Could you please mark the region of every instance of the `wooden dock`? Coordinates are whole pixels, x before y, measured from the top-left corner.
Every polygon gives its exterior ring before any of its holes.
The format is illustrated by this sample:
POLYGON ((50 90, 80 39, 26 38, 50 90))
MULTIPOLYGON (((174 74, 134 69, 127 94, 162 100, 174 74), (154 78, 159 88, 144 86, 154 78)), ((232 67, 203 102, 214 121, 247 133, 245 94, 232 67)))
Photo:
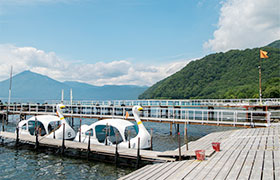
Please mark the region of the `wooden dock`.
POLYGON ((160 163, 152 165, 148 165, 121 178, 121 180, 154 179, 165 179, 169 180, 188 179, 202 180, 205 179, 257 179, 271 179, 280 180, 280 125, 266 128, 247 129, 228 131, 220 133, 213 133, 200 139, 197 141, 189 143, 190 149, 198 149, 211 150, 211 143, 217 141, 221 143, 221 152, 215 152, 204 161, 192 160, 187 160, 174 162, 160 163))
MULTIPOLYGON (((141 160, 144 164, 156 162, 166 162, 175 161, 175 158, 165 157, 160 157, 157 155, 161 153, 161 152, 146 150, 140 150, 140 156, 141 160)), ((95 155, 102 156, 102 158, 107 157, 112 157, 108 159, 115 160, 116 150, 116 148, 112 146, 97 145, 91 144, 90 147, 90 154, 95 155)), ((61 149, 62 147, 62 140, 56 139, 51 139, 42 137, 38 137, 40 147, 52 148, 57 149, 61 149)), ((88 145, 89 144, 72 141, 65 140, 64 147, 65 145, 65 151, 70 150, 75 150, 81 152, 88 152, 88 145)), ((136 160, 137 158, 137 149, 133 149, 123 148, 118 147, 118 158, 120 159, 131 160, 136 160)), ((20 135, 19 137, 19 141, 24 144, 28 144, 35 145, 36 141, 36 140, 35 136, 25 135, 20 135)), ((11 132, 5 132, 1 131, 0 133, 0 137, 9 139, 16 140, 16 134, 11 132)), ((134 165, 136 163, 134 162, 130 162, 134 165)), ((130 165, 132 164, 127 164, 130 165)))

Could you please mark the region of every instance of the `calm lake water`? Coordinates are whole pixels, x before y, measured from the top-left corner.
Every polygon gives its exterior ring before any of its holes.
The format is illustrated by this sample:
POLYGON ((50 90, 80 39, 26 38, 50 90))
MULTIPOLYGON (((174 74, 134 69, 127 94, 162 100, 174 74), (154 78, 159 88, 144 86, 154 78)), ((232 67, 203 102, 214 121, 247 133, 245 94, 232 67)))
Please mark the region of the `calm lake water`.
MULTIPOLYGON (((123 176, 135 170, 134 168, 124 167, 120 167, 116 168, 114 164, 98 162, 96 161, 87 161, 86 159, 82 159, 69 157, 65 157, 49 152, 39 153, 28 147, 21 146, 17 148, 14 147, 14 142, 10 142, 5 139, 5 144, 0 145, 0 179, 78 179, 93 179, 112 180, 123 176)), ((153 127, 153 149, 157 151, 173 150, 178 148, 178 136, 174 135, 170 136, 169 133, 170 125, 163 123, 157 123, 143 122, 145 126, 149 131, 153 127)), ((236 129, 237 128, 231 127, 201 126, 196 125, 187 125, 189 141, 195 140, 212 132, 236 129)), ((14 131, 16 122, 18 121, 18 117, 9 118, 12 122, 5 127, 9 131, 14 131)), ((85 124, 90 124, 94 122, 94 120, 84 119, 82 123, 85 124)), ((75 128, 78 128, 79 120, 75 118, 75 128)), ((184 125, 180 125, 180 131, 182 135, 184 131, 184 125)), ((181 142, 183 142, 183 136, 181 136, 181 142)), ((173 132, 175 132, 174 127, 173 128, 173 132)))

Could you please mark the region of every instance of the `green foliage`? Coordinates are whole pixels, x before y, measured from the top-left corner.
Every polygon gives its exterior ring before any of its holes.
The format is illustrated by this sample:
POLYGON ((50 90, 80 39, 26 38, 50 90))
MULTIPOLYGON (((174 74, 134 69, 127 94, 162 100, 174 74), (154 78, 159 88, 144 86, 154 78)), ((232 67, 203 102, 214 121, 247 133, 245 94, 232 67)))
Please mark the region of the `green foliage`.
POLYGON ((261 62, 262 78, 262 83, 263 97, 279 97, 280 81, 280 49, 275 47, 279 46, 280 41, 276 41, 270 44, 274 47, 267 46, 262 48, 258 48, 242 50, 231 50, 225 53, 218 53, 209 55, 199 60, 193 61, 191 62, 180 71, 155 84, 138 97, 141 99, 181 99, 204 98, 259 98, 259 72, 258 67, 261 62), (269 59, 259 59, 259 50, 261 49, 268 52, 269 59))
POLYGON ((275 41, 273 42, 266 46, 277 48, 280 48, 280 40, 275 41))

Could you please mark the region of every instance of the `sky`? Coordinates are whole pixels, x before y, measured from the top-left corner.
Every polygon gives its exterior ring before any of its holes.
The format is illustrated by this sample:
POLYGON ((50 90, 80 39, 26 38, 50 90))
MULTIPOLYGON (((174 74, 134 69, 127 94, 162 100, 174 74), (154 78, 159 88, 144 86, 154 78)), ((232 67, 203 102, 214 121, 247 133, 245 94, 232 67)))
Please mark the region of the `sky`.
POLYGON ((10 67, 13 66, 13 74, 28 70, 45 75, 60 81, 78 81, 100 86, 105 85, 129 85, 150 86, 178 71, 190 62, 216 52, 225 52, 231 49, 241 49, 265 46, 273 41, 280 39, 280 0, 274 0, 140 0, 0 0, 0 81, 9 78, 10 67))

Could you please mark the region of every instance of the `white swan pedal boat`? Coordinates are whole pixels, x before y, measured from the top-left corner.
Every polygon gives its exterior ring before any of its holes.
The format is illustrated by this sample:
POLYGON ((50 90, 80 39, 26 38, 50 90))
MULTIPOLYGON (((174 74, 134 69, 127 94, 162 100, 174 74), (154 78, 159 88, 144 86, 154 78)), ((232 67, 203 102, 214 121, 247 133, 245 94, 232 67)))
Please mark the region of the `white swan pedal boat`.
POLYGON ((36 121, 37 121, 38 135, 43 137, 57 139, 63 139, 63 124, 65 124, 65 132, 64 139, 68 140, 72 140, 75 138, 76 134, 74 130, 72 128, 67 122, 64 118, 63 114, 62 113, 62 108, 65 108, 65 106, 61 104, 56 105, 57 112, 57 116, 49 115, 42 115, 34 116, 26 120, 23 120, 19 122, 18 126, 19 130, 19 134, 22 134, 35 136, 36 125, 36 121))
POLYGON ((150 139, 151 137, 148 131, 147 131, 139 117, 138 113, 144 109, 139 106, 133 106, 132 110, 135 120, 137 124, 136 125, 129 121, 121 119, 111 119, 101 120, 94 123, 90 125, 82 125, 80 131, 78 132, 74 141, 80 141, 87 144, 90 136, 90 144, 105 145, 114 146, 118 143, 118 147, 131 148, 138 148, 138 138, 140 138, 140 149, 150 149, 151 145, 150 139))

